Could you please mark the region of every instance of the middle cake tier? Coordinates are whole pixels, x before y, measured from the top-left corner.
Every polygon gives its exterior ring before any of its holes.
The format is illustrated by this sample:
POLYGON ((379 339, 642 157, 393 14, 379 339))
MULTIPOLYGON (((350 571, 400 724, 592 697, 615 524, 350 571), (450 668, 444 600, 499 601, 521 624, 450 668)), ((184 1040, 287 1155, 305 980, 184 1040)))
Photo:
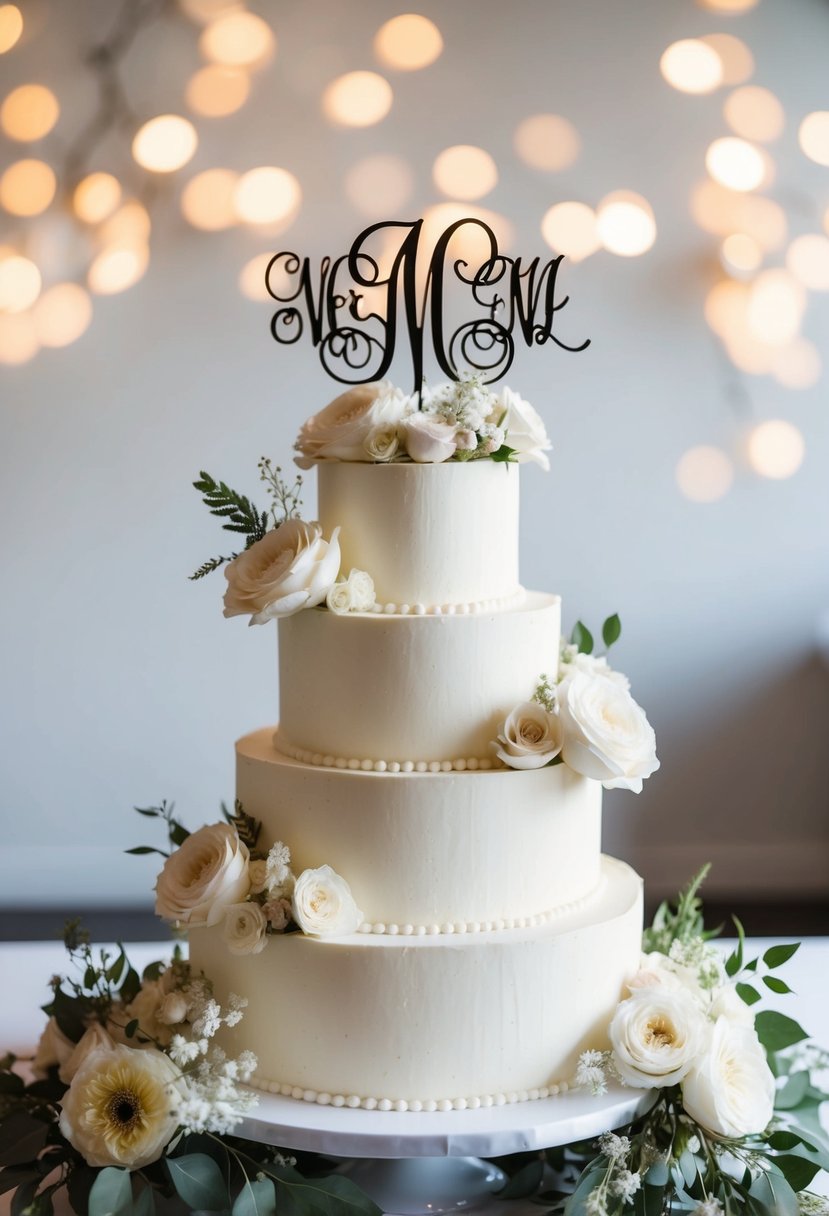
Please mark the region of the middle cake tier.
POLYGON ((295 872, 328 864, 348 881, 368 930, 405 935, 474 932, 541 924, 594 892, 600 880, 601 786, 560 764, 532 771, 451 772, 399 774, 342 770, 296 762, 274 750, 271 728, 243 737, 237 744, 237 795, 245 810, 262 823, 262 848, 280 839, 290 847, 295 872))
POLYGON ((490 745, 505 717, 517 704, 530 699, 542 672, 555 673, 558 667, 561 604, 557 596, 528 591, 523 606, 507 611, 485 611, 472 614, 420 616, 377 613, 340 615, 324 610, 305 611, 279 621, 280 750, 316 764, 344 761, 367 765, 490 760, 490 745))

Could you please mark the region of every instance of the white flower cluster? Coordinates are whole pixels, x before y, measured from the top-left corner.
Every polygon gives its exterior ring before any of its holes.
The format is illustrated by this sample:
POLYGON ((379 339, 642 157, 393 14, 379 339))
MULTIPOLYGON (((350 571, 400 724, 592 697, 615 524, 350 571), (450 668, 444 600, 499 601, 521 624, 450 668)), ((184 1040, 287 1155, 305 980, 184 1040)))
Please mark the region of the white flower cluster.
POLYGON ((319 460, 369 461, 378 463, 406 459, 419 463, 441 463, 452 458, 465 459, 493 456, 506 442, 519 461, 532 461, 549 469, 548 451, 552 448, 542 420, 531 405, 505 386, 497 395, 484 385, 480 376, 466 375, 455 381, 422 390, 420 408, 414 397, 407 396, 386 381, 356 387, 342 394, 304 424, 296 441, 297 464, 306 469, 319 460))
POLYGON ((327 608, 336 613, 342 615, 352 612, 366 612, 371 610, 376 599, 373 579, 367 572, 352 568, 345 580, 335 583, 329 591, 326 600, 327 608))
POLYGON ((624 788, 640 793, 644 779, 658 769, 655 734, 642 708, 632 699, 627 678, 609 667, 606 658, 579 653, 575 647, 565 647, 562 651, 558 681, 554 684, 545 676, 541 677, 533 699, 516 706, 505 720, 492 749, 497 758, 513 769, 540 768, 559 758, 576 772, 601 782, 605 788, 624 788))
POLYGON ((156 883, 156 914, 191 929, 220 924, 224 942, 232 954, 259 954, 265 947, 271 934, 284 932, 292 922, 305 934, 316 936, 354 933, 363 919, 346 881, 328 866, 304 870, 297 878, 292 871, 290 849, 282 842, 275 842, 267 856, 253 857, 233 825, 222 823, 204 827, 188 836, 182 845, 167 859, 156 883))
POLYGON ((694 1121, 715 1137, 738 1138, 763 1132, 772 1118, 775 1089, 774 1080, 755 1029, 753 1015, 737 993, 736 986, 719 968, 715 983, 707 944, 699 940, 668 956, 657 952, 643 956, 639 970, 629 982, 629 997, 618 1005, 610 1026, 613 1069, 625 1084, 640 1088, 681 1085, 684 1109, 694 1121))

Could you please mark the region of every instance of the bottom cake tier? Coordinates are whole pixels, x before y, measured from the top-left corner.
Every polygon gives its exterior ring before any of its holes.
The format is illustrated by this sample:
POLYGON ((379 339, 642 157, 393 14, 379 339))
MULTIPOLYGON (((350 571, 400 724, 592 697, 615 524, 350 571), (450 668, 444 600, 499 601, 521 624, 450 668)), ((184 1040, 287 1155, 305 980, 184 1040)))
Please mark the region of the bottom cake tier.
MULTIPOLYGON (((572 1081, 581 1051, 608 1047, 608 1025, 627 978, 637 970, 641 947, 642 913, 641 879, 626 864, 604 857, 600 885, 593 895, 545 926, 466 935, 409 937, 364 935, 316 939, 296 933, 273 937, 262 954, 242 956, 229 954, 218 929, 201 929, 190 934, 190 955, 194 970, 209 975, 220 1003, 231 991, 249 999, 245 1016, 239 1027, 226 1032, 223 1046, 233 1054, 247 1047, 258 1056, 257 1087, 310 1101, 382 1109, 459 1109, 546 1096, 572 1081)), ((459 861, 458 882, 466 880, 459 861)))

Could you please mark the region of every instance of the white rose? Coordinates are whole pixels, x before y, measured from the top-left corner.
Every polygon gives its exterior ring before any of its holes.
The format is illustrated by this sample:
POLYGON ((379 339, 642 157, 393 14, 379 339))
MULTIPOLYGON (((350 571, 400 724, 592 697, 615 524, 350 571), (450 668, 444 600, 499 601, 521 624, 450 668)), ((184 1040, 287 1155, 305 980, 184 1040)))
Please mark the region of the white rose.
POLYGON ((707 996, 700 988, 697 973, 692 969, 677 962, 664 954, 655 951, 642 956, 639 970, 627 983, 629 990, 650 987, 661 987, 674 991, 685 990, 692 996, 700 1008, 707 1008, 707 996))
POLYGON ((601 676, 610 680, 627 690, 630 686, 630 680, 622 673, 614 670, 609 666, 605 656, 596 656, 577 652, 568 657, 562 656, 561 679, 565 679, 579 671, 589 675, 601 676))
POLYGON ((429 413, 420 412, 411 414, 400 423, 400 433, 405 449, 413 461, 420 463, 442 463, 453 456, 457 448, 454 426, 429 413))
POLYGON ((42 1079, 46 1078, 48 1069, 55 1066, 63 1067, 72 1054, 76 1045, 61 1030, 55 1018, 50 1017, 41 1035, 32 1064, 32 1070, 35 1076, 42 1079))
POLYGON ((88 1054, 61 1101, 60 1131, 92 1167, 112 1166, 138 1169, 158 1159, 176 1130, 179 1070, 166 1055, 154 1049, 141 1051, 119 1045, 110 1048, 102 1047, 88 1054))
POLYGON ((705 1045, 706 1022, 692 996, 684 989, 673 991, 663 986, 637 988, 628 999, 620 1003, 611 1022, 609 1033, 616 1067, 623 1081, 630 1086, 641 1088, 670 1086, 682 1080, 694 1065, 705 1045))
POLYGON ((157 1020, 167 1026, 177 1027, 186 1020, 188 1009, 188 1002, 182 991, 174 991, 168 993, 164 998, 157 1012, 157 1020))
POLYGON ((506 432, 506 444, 515 450, 518 461, 533 461, 546 470, 550 468, 549 460, 545 453, 552 448, 543 420, 532 405, 505 386, 499 395, 498 402, 491 416, 494 422, 499 422, 505 410, 506 414, 501 424, 506 432))
POLYGON ((250 893, 257 894, 264 892, 268 885, 268 868, 266 859, 258 859, 249 861, 248 873, 250 881, 250 893))
POLYGON ((163 1046, 167 1045, 173 1035, 169 1026, 161 1021, 159 1014, 167 994, 160 979, 144 981, 139 991, 124 1011, 126 1023, 137 1018, 139 1025, 134 1044, 141 1045, 142 1037, 155 1040, 163 1046))
POLYGON ((722 1017, 726 1019, 733 1024, 754 1029, 754 1016, 751 1009, 739 995, 734 984, 727 983, 714 990, 711 996, 709 1015, 715 1021, 722 1017))
POLYGON ((753 1028, 738 1025, 726 1017, 719 1017, 711 1030, 707 1051, 683 1080, 683 1104, 688 1114, 705 1129, 716 1136, 738 1138, 763 1132, 772 1118, 775 1092, 775 1082, 761 1045, 753 1028))
POLYGON ((363 442, 363 446, 367 459, 376 462, 387 462, 392 460, 398 453, 400 446, 397 424, 382 424, 373 428, 368 434, 363 442))
POLYGON ((294 919, 303 933, 313 936, 354 934, 362 921, 362 915, 355 902, 347 882, 328 865, 303 871, 296 880, 292 901, 294 919))
POLYGON ((463 451, 475 451, 478 445, 478 435, 473 429, 458 429, 455 434, 455 440, 457 449, 463 451))
POLYGON ((112 1049, 116 1044, 105 1028, 99 1022, 94 1022, 89 1026, 69 1057, 61 1066, 58 1074, 61 1081, 68 1086, 83 1065, 90 1054, 101 1049, 112 1049))
POLYGON ((156 914, 163 918, 181 922, 190 927, 214 925, 222 919, 226 907, 241 900, 248 894, 250 883, 248 872, 249 852, 233 827, 227 824, 217 824, 204 827, 191 834, 167 860, 156 882, 156 914))
POLYGON ((335 528, 329 541, 323 540, 320 525, 292 518, 272 530, 224 567, 228 585, 224 598, 224 616, 228 617, 251 613, 251 624, 261 624, 273 618, 286 616, 321 603, 336 580, 341 560, 338 540, 339 528, 335 528))
POLYGON ((386 381, 353 387, 339 396, 302 426, 294 448, 300 453, 295 462, 302 468, 310 468, 316 459, 337 459, 347 461, 364 461, 389 458, 370 454, 365 447, 366 438, 379 427, 394 429, 407 412, 413 408, 412 399, 386 381))
POLYGON ((601 782, 605 788, 625 788, 640 793, 643 780, 659 768, 654 732, 641 708, 624 687, 607 678, 576 671, 559 685, 557 692, 562 732, 562 755, 565 762, 575 771, 601 782))
POLYGON ((352 612, 365 612, 371 609, 375 601, 375 590, 373 580, 369 574, 364 571, 352 569, 347 579, 334 585, 326 596, 326 603, 329 609, 340 615, 352 612))
POLYGON ((495 754, 511 768, 524 770, 540 768, 556 757, 561 750, 561 733, 559 719, 535 702, 531 701, 520 704, 508 715, 498 736, 498 742, 492 745, 495 754))
POLYGON ((241 955, 261 953, 267 943, 267 930, 268 920, 260 904, 253 902, 243 902, 232 905, 226 909, 222 932, 224 941, 231 953, 241 955))

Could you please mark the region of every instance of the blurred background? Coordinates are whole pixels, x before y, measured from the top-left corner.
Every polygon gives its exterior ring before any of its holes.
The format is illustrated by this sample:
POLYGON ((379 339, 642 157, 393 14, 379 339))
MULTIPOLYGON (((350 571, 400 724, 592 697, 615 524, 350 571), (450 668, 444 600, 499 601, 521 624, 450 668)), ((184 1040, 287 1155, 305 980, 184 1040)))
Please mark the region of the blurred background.
MULTIPOLYGON (((221 618, 222 575, 188 583, 190 571, 220 548, 221 534, 189 485, 202 468, 255 497, 260 455, 289 466, 298 425, 338 392, 309 342, 277 346, 263 274, 273 251, 339 255, 369 222, 425 216, 431 234, 464 213, 487 219, 506 253, 526 259, 566 254, 559 281, 571 298, 555 330, 585 352, 519 348, 506 381, 539 408, 554 442, 552 472, 522 471, 522 573, 525 584, 562 593, 566 627, 620 613, 624 632, 614 655, 656 728, 662 767, 640 794, 606 795, 605 847, 641 870, 651 899, 673 893, 704 861, 712 861, 708 900, 744 912, 751 931, 829 931, 829 318, 829 5, 824 0, 520 1, 430 0, 411 13, 387 2, 168 0, 0 3, 0 467, 3 840, 0 887, 6 936, 52 936, 65 912, 86 910, 96 931, 149 934, 154 860, 123 855, 153 835, 130 807, 170 799, 191 828, 216 819, 219 801, 233 799, 233 739, 277 718, 275 633, 221 618)), ((408 388, 412 370, 402 350, 392 377, 408 388)))

